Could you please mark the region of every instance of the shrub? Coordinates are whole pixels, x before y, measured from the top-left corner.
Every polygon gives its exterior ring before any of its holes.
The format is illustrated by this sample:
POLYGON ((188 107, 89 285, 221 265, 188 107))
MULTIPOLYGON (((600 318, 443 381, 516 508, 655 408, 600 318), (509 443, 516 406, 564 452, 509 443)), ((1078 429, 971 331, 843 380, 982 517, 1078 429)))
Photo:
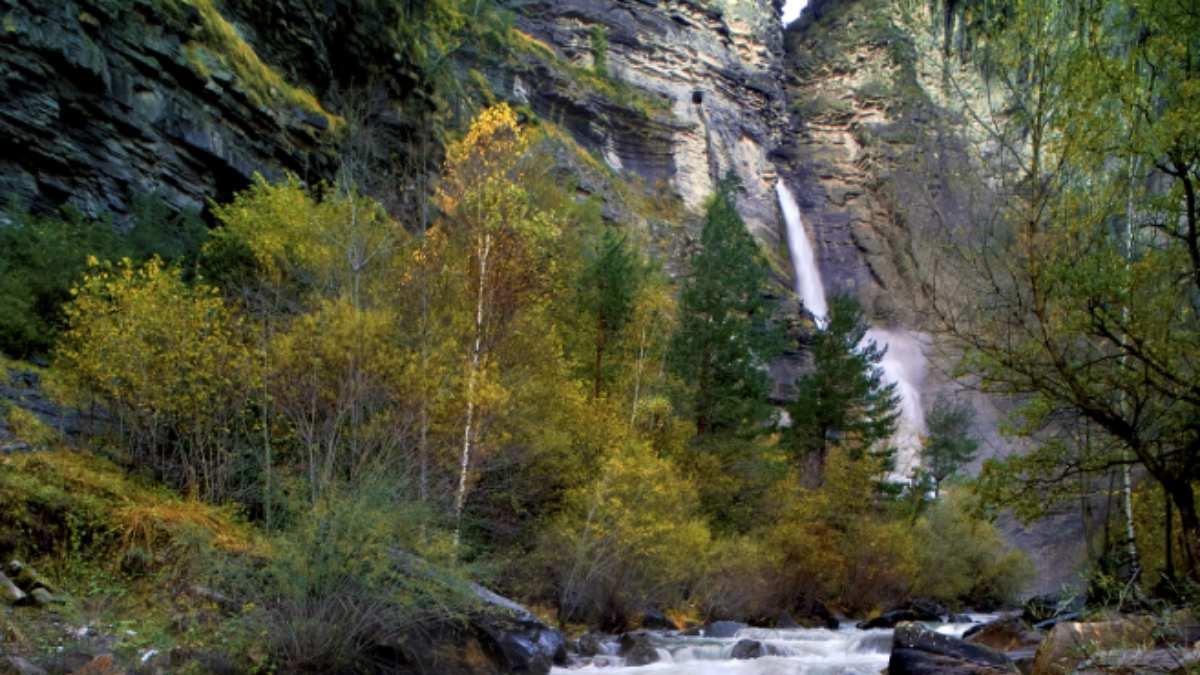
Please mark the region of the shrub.
POLYGON ((68 328, 54 357, 62 370, 61 387, 67 398, 77 405, 98 404, 112 419, 111 431, 125 444, 134 460, 153 469, 162 479, 209 498, 226 497, 234 479, 239 445, 251 393, 257 389, 257 361, 244 340, 241 325, 213 287, 185 285, 179 269, 165 269, 157 258, 138 268, 127 259, 117 266, 97 266, 73 292, 75 299, 66 309, 68 328))
POLYGON ((703 577, 696 586, 697 591, 695 601, 706 616, 715 619, 766 621, 776 618, 782 611, 791 611, 793 603, 787 592, 781 592, 780 573, 783 564, 778 551, 761 536, 747 535, 717 539, 709 549, 703 577))
POLYGON ((667 607, 682 601, 691 582, 700 570, 703 553, 710 537, 704 522, 697 517, 698 501, 694 486, 681 476, 670 461, 659 458, 644 444, 632 443, 613 449, 593 482, 568 492, 564 512, 550 524, 542 543, 541 556, 546 563, 555 586, 560 620, 580 621, 614 630, 623 629, 634 612, 645 607, 667 607))
POLYGON ((244 619, 249 625, 263 629, 272 660, 281 672, 378 672, 375 655, 382 647, 403 649, 404 639, 419 628, 462 619, 474 600, 462 574, 451 565, 453 550, 449 536, 434 528, 425 510, 398 500, 396 490, 381 481, 330 489, 317 504, 271 540, 273 553, 261 566, 253 562, 223 572, 230 593, 254 608, 244 619))
POLYGON ((975 608, 986 609, 1012 603, 1033 571, 1031 562, 1024 552, 1008 547, 992 524, 975 516, 972 510, 972 496, 962 489, 947 491, 947 495, 928 509, 916 526, 918 572, 914 589, 918 595, 975 608))

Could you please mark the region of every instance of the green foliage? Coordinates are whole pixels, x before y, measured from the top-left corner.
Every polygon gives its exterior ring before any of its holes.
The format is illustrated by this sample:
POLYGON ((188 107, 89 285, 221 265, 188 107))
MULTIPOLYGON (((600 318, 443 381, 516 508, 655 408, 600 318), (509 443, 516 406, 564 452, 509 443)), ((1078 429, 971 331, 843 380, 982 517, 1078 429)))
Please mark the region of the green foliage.
POLYGON ((796 380, 796 400, 788 407, 793 423, 788 433, 789 448, 798 464, 819 470, 830 447, 837 444, 857 454, 876 451, 886 455, 889 449, 881 450, 876 446, 893 435, 899 415, 899 398, 895 391, 897 385, 885 383, 879 364, 885 353, 873 340, 865 340, 868 328, 857 301, 846 295, 832 300, 828 322, 816 330, 810 346, 814 370, 796 380))
POLYGON ((668 362, 674 374, 691 385, 682 402, 701 435, 718 432, 757 433, 773 420, 774 412, 767 400, 771 382, 763 366, 782 351, 782 331, 772 318, 773 302, 768 299, 769 269, 759 248, 735 208, 735 186, 726 180, 709 203, 698 249, 689 260, 690 273, 681 291, 680 322, 671 344, 668 362))
MULTIPOLYGON (((782 557, 778 587, 793 589, 793 602, 816 597, 836 604, 848 613, 865 614, 911 594, 916 565, 912 529, 906 521, 890 516, 876 487, 885 462, 878 457, 834 446, 826 456, 823 469, 824 481, 820 488, 800 491, 798 499, 784 501, 776 520, 764 533, 770 544, 782 557)), ((783 483, 779 489, 796 492, 795 483, 783 483)))
POLYGON ((594 357, 590 365, 590 378, 593 383, 593 397, 599 397, 606 384, 615 379, 614 364, 605 362, 606 355, 619 347, 626 329, 634 319, 636 301, 646 276, 645 265, 627 237, 611 228, 606 228, 584 253, 583 265, 578 283, 579 306, 586 317, 583 322, 594 326, 594 357))
POLYGON ((41 420, 37 415, 30 411, 10 403, 5 417, 8 427, 14 437, 27 443, 35 448, 42 449, 54 446, 62 441, 61 434, 41 420))
POLYGON ((607 55, 608 51, 608 39, 606 29, 600 25, 596 25, 591 29, 590 37, 593 60, 593 71, 600 77, 608 77, 607 55))
POLYGON ((135 204, 133 226, 128 232, 118 232, 108 220, 93 221, 74 211, 66 211, 59 217, 38 217, 10 210, 5 216, 12 221, 0 227, 0 351, 18 357, 44 354, 50 350, 64 322, 62 307, 70 298, 69 291, 84 273, 88 256, 113 260, 126 256, 141 261, 154 255, 186 265, 194 258, 206 234, 205 228, 195 216, 174 214, 160 201, 146 197, 135 204))
POLYGON ((418 505, 404 502, 398 491, 381 479, 329 489, 312 509, 302 509, 303 516, 271 539, 272 555, 264 561, 233 561, 221 571, 223 589, 251 605, 241 621, 265 632, 266 646, 275 665, 283 672, 359 672, 376 665, 368 645, 402 644, 418 627, 460 621, 473 600, 462 572, 452 564, 450 538, 430 527, 429 513, 418 505))
POLYGON ((213 287, 186 285, 178 268, 165 268, 157 258, 139 267, 127 259, 116 265, 97 266, 72 292, 76 299, 66 308, 67 328, 55 353, 55 365, 61 369, 61 393, 80 407, 101 405, 115 421, 111 431, 125 444, 133 459, 153 469, 163 479, 211 498, 227 496, 237 475, 239 433, 259 372, 238 320, 213 287))
POLYGON ((918 596, 934 598, 951 604, 984 610, 1008 605, 1016 599, 1026 581, 1033 573, 1032 563, 1024 552, 1006 546, 994 525, 974 515, 978 508, 974 497, 966 491, 954 490, 927 510, 916 526, 917 575, 914 590, 918 596))
POLYGON ((921 449, 922 466, 932 479, 935 491, 935 498, 939 494, 942 483, 956 473, 961 467, 974 459, 979 447, 979 441, 971 435, 976 411, 969 403, 953 400, 941 394, 926 416, 927 435, 921 449))
POLYGON ((1102 480, 1132 461, 1163 487, 1179 509, 1193 579, 1200 577, 1200 523, 1191 486, 1200 478, 1196 385, 1200 378, 1194 355, 1200 346, 1197 300, 1200 292, 1200 205, 1195 198, 1200 151, 1196 136, 1200 81, 1194 58, 1200 26, 1197 16, 1172 3, 1149 0, 1083 3, 1030 0, 1015 5, 988 33, 988 68, 1002 90, 1003 110, 980 110, 991 126, 987 142, 1003 149, 1004 177, 996 213, 979 213, 973 222, 984 228, 964 238, 959 231, 937 248, 941 274, 950 271, 959 280, 932 303, 938 331, 954 338, 954 347, 963 352, 958 372, 976 377, 990 393, 1011 396, 1018 402, 1008 429, 1041 445, 1036 460, 1008 462, 1029 471, 989 471, 993 486, 1008 478, 1007 494, 1023 496, 1029 512, 1081 482, 1080 458, 1090 479, 1102 480))

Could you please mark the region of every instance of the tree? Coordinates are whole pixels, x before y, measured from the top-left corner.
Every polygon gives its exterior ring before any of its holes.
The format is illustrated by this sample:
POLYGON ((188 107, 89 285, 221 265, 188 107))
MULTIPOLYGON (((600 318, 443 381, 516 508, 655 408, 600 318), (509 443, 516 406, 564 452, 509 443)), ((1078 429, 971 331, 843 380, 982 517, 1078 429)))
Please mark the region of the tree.
POLYGON ((923 466, 933 482, 935 499, 939 497, 942 483, 975 457, 980 442, 971 435, 971 428, 974 422, 975 410, 967 403, 953 401, 944 395, 939 395, 926 417, 927 435, 920 450, 923 466))
POLYGON ((887 455, 887 449, 875 447, 894 434, 899 416, 899 397, 894 383, 885 383, 879 364, 887 351, 866 337, 868 328, 857 301, 847 296, 838 296, 832 302, 827 323, 817 328, 810 347, 814 370, 796 380, 796 400, 788 407, 793 424, 788 432, 789 448, 798 465, 807 468, 810 481, 820 483, 819 476, 830 448, 838 444, 859 456, 873 449, 887 455))
MULTIPOLYGON (((966 229, 944 222, 930 260, 920 262, 933 330, 962 355, 959 371, 976 376, 986 391, 1014 397, 1020 403, 1011 421, 1012 431, 1062 450, 1055 431, 1065 423, 1088 427, 1122 449, 1088 468, 1125 472, 1127 538, 1133 556, 1130 467, 1140 467, 1168 493, 1179 512, 1189 576, 1200 581, 1200 526, 1193 486, 1200 477, 1200 373, 1194 356, 1200 348, 1200 204, 1196 196, 1200 175, 1200 145, 1197 141, 1200 70, 1193 55, 1199 47, 1200 15, 1178 4, 1153 0, 1068 3, 1033 0, 1019 4, 990 38, 994 79, 1004 84, 1003 110, 975 113, 1016 170, 1002 193, 996 217, 984 213, 966 229)), ((1065 453, 1047 475, 1059 480, 1078 480, 1080 469, 1065 453)))
POLYGON ((490 375, 492 352, 518 314, 545 290, 550 261, 542 257, 559 232, 551 211, 539 208, 528 189, 531 173, 538 168, 530 163, 531 134, 520 126, 514 111, 503 103, 481 112, 464 138, 447 148, 447 162, 437 201, 445 216, 439 224, 466 264, 464 278, 470 286, 474 314, 468 338, 461 448, 454 512, 455 521, 461 521, 474 448, 478 447, 481 410, 504 395, 490 375))
POLYGON ((769 267, 737 212, 734 197, 736 186, 728 178, 709 202, 698 251, 691 256, 690 271, 681 293, 679 326, 673 337, 668 358, 671 371, 690 386, 685 405, 701 435, 723 432, 756 433, 764 428, 775 413, 767 399, 771 387, 766 365, 782 351, 782 329, 771 320, 774 304, 769 298, 769 267))
POLYGON ((605 228, 604 232, 585 254, 585 259, 578 286, 580 306, 594 327, 593 350, 594 357, 591 364, 592 398, 599 398, 606 382, 613 378, 605 369, 605 356, 615 348, 624 331, 634 318, 637 297, 645 277, 640 258, 625 236, 610 228, 605 228))
POLYGON ((543 536, 542 550, 555 581, 559 616, 564 620, 597 622, 607 630, 624 630, 633 610, 646 605, 665 606, 682 600, 692 578, 700 571, 696 563, 708 545, 709 531, 698 513, 695 486, 679 473, 670 461, 656 456, 647 444, 636 442, 608 449, 595 479, 567 493, 564 510, 552 522, 543 536))

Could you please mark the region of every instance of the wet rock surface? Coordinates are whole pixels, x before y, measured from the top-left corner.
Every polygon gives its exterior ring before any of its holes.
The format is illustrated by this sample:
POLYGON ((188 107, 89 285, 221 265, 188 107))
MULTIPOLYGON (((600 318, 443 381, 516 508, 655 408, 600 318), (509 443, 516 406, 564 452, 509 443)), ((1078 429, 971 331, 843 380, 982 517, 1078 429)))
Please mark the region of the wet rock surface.
POLYGON ((1004 673, 1018 673, 1017 668, 1007 656, 985 647, 971 644, 959 639, 932 631, 914 623, 902 623, 895 629, 891 654, 888 665, 889 675, 931 675, 937 673, 952 675, 990 675, 1004 673))

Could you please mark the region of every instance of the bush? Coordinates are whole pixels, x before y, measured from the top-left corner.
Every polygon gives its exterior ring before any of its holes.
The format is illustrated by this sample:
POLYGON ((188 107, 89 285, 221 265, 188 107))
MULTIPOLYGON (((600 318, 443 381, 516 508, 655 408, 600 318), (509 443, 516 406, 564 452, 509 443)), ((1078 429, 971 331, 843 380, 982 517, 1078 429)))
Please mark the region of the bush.
POLYGON ((915 585, 916 594, 949 603, 980 609, 989 609, 1012 603, 1033 571, 1031 562, 1024 552, 1007 547, 992 524, 975 516, 972 507, 972 495, 962 490, 950 490, 926 512, 916 526, 918 572, 915 585))
POLYGON ((756 535, 717 539, 709 550, 703 576, 697 585, 695 601, 707 618, 758 622, 774 620, 781 612, 793 610, 794 599, 780 589, 788 588, 781 584, 782 561, 779 554, 770 543, 756 535))
POLYGON ((257 360, 245 341, 241 325, 213 287, 185 285, 179 269, 165 269, 157 258, 138 268, 127 259, 117 266, 98 266, 73 292, 75 299, 66 310, 68 325, 54 358, 62 370, 61 387, 66 397, 79 406, 98 405, 113 419, 112 430, 136 461, 153 469, 164 480, 211 499, 226 497, 237 475, 239 438, 245 438, 249 397, 257 388, 257 360))
POLYGON ((709 539, 708 527, 698 516, 698 500, 694 486, 682 477, 670 461, 658 457, 644 444, 632 443, 612 450, 594 482, 568 492, 564 512, 551 523, 542 542, 541 553, 554 584, 560 620, 584 622, 611 630, 622 630, 638 609, 670 607, 682 601, 691 581, 698 575, 709 539))
MULTIPOLYGON (((824 485, 816 490, 791 490, 800 497, 793 497, 764 535, 770 546, 782 556, 778 588, 795 589, 794 604, 817 598, 851 614, 862 614, 895 602, 910 592, 914 567, 913 537, 907 523, 891 518, 876 487, 884 459, 868 454, 859 454, 842 447, 834 447, 826 459, 824 485)), ((788 503, 782 495, 776 501, 788 503)))
POLYGON ((261 566, 254 561, 223 573, 229 592, 253 608, 243 620, 264 633, 271 659, 281 672, 378 672, 376 660, 385 648, 403 650, 404 641, 417 629, 462 619, 474 601, 463 575, 451 565, 454 550, 449 535, 434 528, 425 510, 397 500, 398 491, 379 482, 328 490, 315 507, 305 510, 292 526, 271 539, 272 554, 261 566))

